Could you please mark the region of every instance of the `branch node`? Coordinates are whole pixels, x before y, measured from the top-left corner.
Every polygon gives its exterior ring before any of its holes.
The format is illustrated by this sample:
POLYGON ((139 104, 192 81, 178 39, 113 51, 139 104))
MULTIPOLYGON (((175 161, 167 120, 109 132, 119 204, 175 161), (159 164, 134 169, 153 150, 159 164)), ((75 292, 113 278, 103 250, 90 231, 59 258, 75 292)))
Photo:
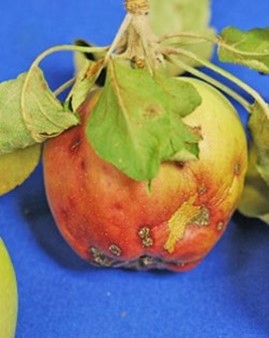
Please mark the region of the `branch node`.
POLYGON ((150 5, 149 4, 149 0, 126 0, 125 3, 125 7, 127 12, 131 14, 145 15, 148 14, 150 5))

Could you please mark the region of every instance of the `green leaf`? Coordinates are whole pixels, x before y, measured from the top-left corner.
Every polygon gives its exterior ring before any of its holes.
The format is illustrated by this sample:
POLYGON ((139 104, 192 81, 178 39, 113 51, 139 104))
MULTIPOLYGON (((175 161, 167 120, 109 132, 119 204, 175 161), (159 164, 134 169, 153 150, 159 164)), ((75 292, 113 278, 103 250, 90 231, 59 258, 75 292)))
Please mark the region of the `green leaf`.
POLYGON ((246 176, 244 188, 238 209, 244 216, 258 218, 269 224, 269 187, 261 176, 257 169, 257 150, 253 144, 251 144, 249 152, 249 159, 248 168, 246 176))
MULTIPOLYGON (((183 32, 190 32, 209 37, 214 36, 214 30, 208 26, 209 24, 211 12, 211 0, 201 0, 197 1, 189 0, 150 0, 151 10, 151 22, 153 30, 158 36, 169 34, 177 34, 183 32)), ((200 57, 207 59, 211 58, 213 50, 213 44, 207 41, 182 38, 173 38, 164 42, 164 45, 168 47, 174 47, 179 46, 194 53, 200 57)), ((173 75, 180 74, 183 70, 176 66, 169 63, 167 65, 169 73, 173 75)), ((197 62, 182 56, 176 56, 182 61, 194 67, 200 66, 197 62)))
POLYGON ((80 122, 77 115, 67 110, 56 98, 50 90, 44 78, 42 71, 37 67, 33 67, 30 71, 22 74, 16 79, 7 81, 0 84, 0 155, 6 153, 11 152, 16 149, 24 148, 37 142, 41 142, 50 137, 57 136, 66 129, 80 122))
POLYGON ((38 164, 40 159, 41 149, 41 144, 35 144, 35 145, 22 149, 17 150, 13 152, 1 155, 0 156, 0 195, 4 194, 15 188, 26 180, 34 170, 38 164))
MULTIPOLYGON (((193 156, 197 156, 197 144, 200 138, 189 128, 183 123, 181 117, 186 115, 178 105, 181 96, 188 114, 200 103, 200 97, 192 85, 179 84, 178 80, 174 80, 174 87, 171 94, 166 90, 172 87, 172 80, 163 86, 150 75, 146 69, 134 69, 124 62, 114 60, 110 60, 108 66, 108 72, 105 86, 99 99, 89 118, 86 131, 90 142, 101 157, 113 164, 127 175, 136 180, 151 180, 156 176, 161 162, 169 159, 180 151, 193 152, 193 156), (178 98, 175 98, 176 88, 178 88, 178 98), (197 97, 197 103, 193 101, 192 97, 197 97), (187 103, 189 95, 189 106, 187 103)), ((161 82, 165 83, 165 77, 161 82)))
POLYGON ((229 62, 244 65, 263 73, 269 74, 269 27, 263 29, 259 28, 254 29, 247 31, 242 31, 233 27, 226 27, 221 34, 221 39, 219 46, 219 51, 218 51, 220 60, 224 62, 229 62))
POLYGON ((156 73, 154 77, 155 80, 160 86, 170 100, 171 110, 181 117, 184 117, 191 113, 197 106, 201 104, 201 98, 197 91, 194 89, 193 85, 187 82, 183 81, 176 77, 169 77, 165 76, 160 73, 156 73))

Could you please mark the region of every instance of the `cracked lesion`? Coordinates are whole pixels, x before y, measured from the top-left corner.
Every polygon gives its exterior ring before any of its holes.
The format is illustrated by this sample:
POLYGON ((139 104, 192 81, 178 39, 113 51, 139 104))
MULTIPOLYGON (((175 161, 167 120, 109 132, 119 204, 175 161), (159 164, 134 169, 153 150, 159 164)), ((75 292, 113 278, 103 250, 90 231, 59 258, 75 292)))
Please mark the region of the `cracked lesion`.
POLYGON ((124 268, 139 270, 144 270, 159 269, 163 269, 165 266, 165 261, 162 259, 161 258, 148 255, 142 255, 136 259, 125 262, 122 266, 124 268))

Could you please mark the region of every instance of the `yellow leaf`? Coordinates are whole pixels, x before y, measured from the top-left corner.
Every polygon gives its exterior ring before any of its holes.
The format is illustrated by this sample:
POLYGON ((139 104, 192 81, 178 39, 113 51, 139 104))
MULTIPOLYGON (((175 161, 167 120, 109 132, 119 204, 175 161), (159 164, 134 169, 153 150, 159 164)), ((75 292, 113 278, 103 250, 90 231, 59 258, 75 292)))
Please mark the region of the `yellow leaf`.
POLYGON ((41 146, 39 144, 32 146, 9 153, 0 156, 0 196, 8 192, 25 181, 33 171, 39 162, 41 150, 41 146))

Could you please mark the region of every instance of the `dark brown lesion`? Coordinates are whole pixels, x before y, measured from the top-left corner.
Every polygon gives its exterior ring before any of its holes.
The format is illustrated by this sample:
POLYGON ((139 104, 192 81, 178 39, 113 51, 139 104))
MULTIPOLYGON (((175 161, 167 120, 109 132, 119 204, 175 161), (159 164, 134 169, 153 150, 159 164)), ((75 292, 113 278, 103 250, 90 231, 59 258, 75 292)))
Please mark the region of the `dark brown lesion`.
POLYGON ((174 164, 177 168, 182 169, 185 167, 185 162, 181 161, 175 161, 174 164))
POLYGON ((80 162, 80 167, 82 170, 83 171, 87 170, 86 169, 86 164, 84 160, 82 158, 80 162))
POLYGON ((78 151, 80 145, 82 141, 81 142, 81 138, 80 135, 75 135, 75 136, 72 140, 69 147, 71 153, 73 153, 77 151, 78 151))
POLYGON ((162 259, 158 257, 154 257, 149 255, 143 255, 137 258, 137 259, 126 262, 124 266, 123 267, 125 268, 139 270, 143 270, 160 269, 164 269, 165 265, 165 263, 162 259))
POLYGON ((240 162, 236 162, 233 169, 234 175, 239 176, 241 172, 241 163, 240 162))
POLYGON ((145 108, 143 113, 143 117, 149 120, 157 119, 157 118, 161 117, 163 113, 162 108, 162 107, 156 104, 151 104, 146 107, 145 108))

